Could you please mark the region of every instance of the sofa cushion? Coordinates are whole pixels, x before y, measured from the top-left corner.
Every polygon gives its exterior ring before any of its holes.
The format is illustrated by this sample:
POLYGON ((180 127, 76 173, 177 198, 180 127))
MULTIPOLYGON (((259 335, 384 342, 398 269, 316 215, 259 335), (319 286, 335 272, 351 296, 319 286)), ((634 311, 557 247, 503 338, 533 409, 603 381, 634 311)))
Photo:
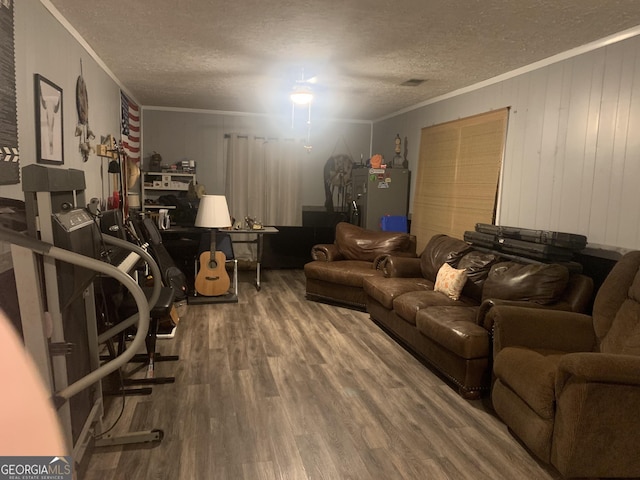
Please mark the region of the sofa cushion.
POLYGON ((442 306, 424 308, 416 313, 416 325, 420 333, 441 345, 464 359, 483 358, 489 356, 489 335, 487 330, 475 323, 478 307, 442 306))
POLYGON ((567 268, 561 265, 553 264, 521 264, 513 262, 502 262, 492 266, 483 288, 483 300, 491 298, 518 301, 529 301, 543 305, 550 304, 558 300, 566 288, 569 278, 569 273, 567 268))
POLYGON ((443 293, 453 300, 458 300, 465 284, 467 280, 466 269, 455 269, 445 262, 440 268, 438 272, 434 286, 434 291, 443 293))
POLYGON ((462 297, 458 300, 453 300, 442 293, 430 290, 426 291, 416 291, 403 294, 393 300, 393 309, 398 316, 412 325, 416 325, 416 315, 418 311, 426 307, 441 306, 472 306, 466 297, 462 297))
POLYGON ((388 278, 381 276, 370 276, 363 279, 363 287, 366 294, 389 310, 393 309, 393 300, 399 296, 409 292, 431 290, 433 289, 433 283, 423 278, 395 278, 397 277, 388 278))
POLYGON ((499 261, 500 257, 492 253, 488 253, 472 250, 464 255, 458 263, 457 268, 466 270, 468 280, 463 289, 463 294, 479 301, 482 299, 482 287, 488 276, 491 266, 499 261))
POLYGON ((421 255, 421 267, 422 275, 427 279, 435 282, 437 274, 440 268, 445 262, 455 267, 464 254, 470 250, 471 246, 464 241, 442 234, 437 234, 431 238, 421 255))
POLYGON ((517 394, 526 404, 542 418, 547 419, 553 419, 555 407, 555 375, 563 353, 559 352, 552 352, 536 351, 520 347, 506 347, 497 354, 494 360, 494 373, 501 383, 517 394), (526 370, 527 376, 523 374, 526 370))
POLYGON ((371 262, 380 255, 385 254, 400 253, 407 252, 411 247, 411 238, 409 234, 394 232, 383 232, 367 230, 357 226, 344 222, 342 222, 336 225, 336 232, 335 243, 343 256, 348 260, 358 260, 371 262))
POLYGON ((359 287, 363 287, 363 279, 368 276, 378 276, 382 277, 382 271, 374 269, 371 262, 351 260, 344 260, 337 262, 313 261, 304 265, 304 271, 306 278, 311 278, 337 284, 359 287))

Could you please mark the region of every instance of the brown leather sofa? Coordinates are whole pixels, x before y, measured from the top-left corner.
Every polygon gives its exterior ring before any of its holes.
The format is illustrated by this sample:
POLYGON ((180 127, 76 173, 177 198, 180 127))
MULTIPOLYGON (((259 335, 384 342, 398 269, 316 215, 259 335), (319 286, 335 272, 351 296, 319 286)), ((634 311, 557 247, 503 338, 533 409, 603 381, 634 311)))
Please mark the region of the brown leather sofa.
POLYGON ((458 387, 459 393, 466 398, 478 398, 491 387, 491 324, 486 314, 497 304, 527 305, 536 308, 555 309, 581 312, 589 309, 594 285, 590 278, 580 274, 570 274, 566 266, 550 264, 523 264, 505 260, 496 254, 478 251, 464 241, 444 235, 437 235, 432 238, 419 258, 387 257, 382 264, 383 275, 366 277, 363 285, 371 318, 417 355, 435 368, 458 387), (439 270, 445 263, 466 273, 466 282, 459 298, 455 300, 434 288, 439 270))
POLYGON ((366 296, 363 290, 363 279, 369 277, 382 275, 382 271, 378 268, 382 260, 389 254, 416 257, 416 244, 414 236, 404 233, 370 231, 342 221, 336 225, 335 240, 333 244, 317 244, 311 250, 312 261, 304 265, 306 281, 306 297, 311 300, 333 303, 364 310, 366 306, 366 296))
POLYGON ((494 352, 494 375, 496 379, 492 389, 492 401, 497 414, 534 454, 543 461, 554 465, 563 476, 596 478, 607 477, 640 478, 640 288, 640 251, 626 253, 613 268, 598 291, 591 316, 567 312, 544 312, 527 308, 498 306, 489 313, 495 323, 494 352))

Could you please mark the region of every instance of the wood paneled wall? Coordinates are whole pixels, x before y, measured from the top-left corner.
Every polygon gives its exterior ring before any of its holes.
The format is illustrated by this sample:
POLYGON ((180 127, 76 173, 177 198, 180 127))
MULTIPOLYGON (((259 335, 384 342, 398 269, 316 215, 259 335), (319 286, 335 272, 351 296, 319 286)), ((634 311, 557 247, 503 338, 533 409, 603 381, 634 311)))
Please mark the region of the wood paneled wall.
POLYGON ((497 223, 531 228, 559 230, 587 235, 590 244, 625 249, 640 248, 640 83, 640 38, 634 37, 493 84, 468 93, 461 94, 379 122, 374 125, 373 152, 383 151, 396 135, 407 136, 413 147, 409 152, 410 169, 417 165, 418 146, 420 131, 424 127, 498 108, 511 107, 509 120, 497 223))

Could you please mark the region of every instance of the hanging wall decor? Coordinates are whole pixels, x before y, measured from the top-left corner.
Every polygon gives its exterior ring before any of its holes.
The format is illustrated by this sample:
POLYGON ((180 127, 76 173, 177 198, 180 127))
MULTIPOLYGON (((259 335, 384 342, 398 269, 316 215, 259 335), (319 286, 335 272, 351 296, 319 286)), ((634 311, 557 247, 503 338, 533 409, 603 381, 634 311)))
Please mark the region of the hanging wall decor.
POLYGON ((0 5, 0 123, 2 127, 0 131, 0 185, 16 184, 20 182, 20 173, 17 128, 17 115, 15 66, 13 11, 13 0, 1 0, 0 5))
POLYGON ((87 161, 90 153, 96 151, 90 142, 95 136, 89 127, 89 109, 87 87, 83 76, 82 59, 80 62, 80 75, 77 79, 76 86, 76 103, 78 118, 78 124, 76 127, 75 134, 79 139, 79 149, 85 162, 87 161))
POLYGON ((121 139, 127 159, 135 163, 139 162, 141 157, 140 152, 140 107, 121 90, 121 139))
POLYGON ((35 93, 34 97, 35 103, 36 157, 38 163, 58 164, 60 165, 64 163, 63 121, 63 93, 62 89, 39 74, 35 74, 35 93))

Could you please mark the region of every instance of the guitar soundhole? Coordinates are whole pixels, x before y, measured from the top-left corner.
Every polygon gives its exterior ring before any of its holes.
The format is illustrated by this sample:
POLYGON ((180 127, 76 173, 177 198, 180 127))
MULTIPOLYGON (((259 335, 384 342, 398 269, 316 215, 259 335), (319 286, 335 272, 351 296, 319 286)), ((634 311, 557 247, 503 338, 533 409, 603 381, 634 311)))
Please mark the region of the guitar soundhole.
POLYGON ((209 269, 216 269, 218 265, 218 264, 215 260, 211 260, 209 263, 209 269))

